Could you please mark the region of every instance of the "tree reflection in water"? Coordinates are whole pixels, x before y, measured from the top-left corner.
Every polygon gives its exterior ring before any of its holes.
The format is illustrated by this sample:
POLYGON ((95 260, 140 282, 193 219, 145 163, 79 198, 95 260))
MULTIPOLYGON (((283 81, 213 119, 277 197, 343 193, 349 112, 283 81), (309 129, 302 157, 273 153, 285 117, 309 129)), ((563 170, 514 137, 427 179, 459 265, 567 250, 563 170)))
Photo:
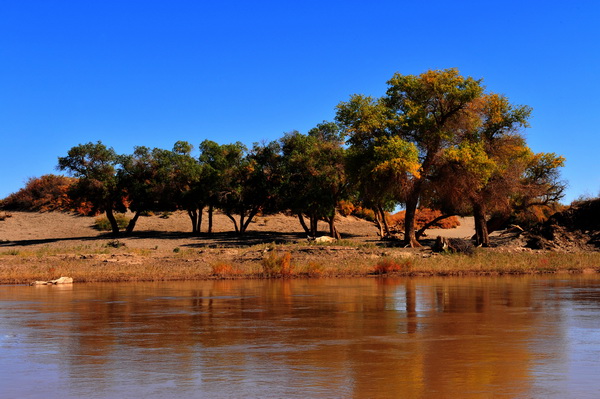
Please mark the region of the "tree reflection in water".
MULTIPOLYGON (((34 384, 29 387, 24 381, 45 383, 44 393, 62 397, 89 395, 96 397, 181 395, 195 397, 457 397, 482 397, 488 392, 515 398, 568 392, 569 377, 563 370, 579 366, 568 354, 574 351, 569 328, 578 328, 569 313, 575 303, 597 316, 600 309, 600 278, 596 276, 563 277, 388 278, 384 279, 239 280, 157 283, 76 285, 65 290, 54 287, 0 287, 0 318, 7 337, 19 337, 18 342, 10 339, 1 342, 5 354, 0 382, 6 392, 35 393, 34 384)), ((584 372, 600 372, 600 360, 590 363, 588 357, 584 372)))

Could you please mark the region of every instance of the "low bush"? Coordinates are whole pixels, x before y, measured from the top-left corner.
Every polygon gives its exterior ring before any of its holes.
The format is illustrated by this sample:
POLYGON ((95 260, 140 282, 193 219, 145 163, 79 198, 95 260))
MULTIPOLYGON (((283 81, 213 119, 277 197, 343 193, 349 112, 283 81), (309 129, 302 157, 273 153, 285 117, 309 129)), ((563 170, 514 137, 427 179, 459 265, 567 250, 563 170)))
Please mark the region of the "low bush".
POLYGON ((351 202, 343 200, 338 203, 338 212, 343 216, 347 216, 352 215, 356 208, 351 202))
MULTIPOLYGON (((111 231, 112 229, 110 222, 106 216, 95 218, 95 226, 98 230, 105 231, 111 231)), ((125 229, 128 224, 130 219, 124 214, 115 214, 115 218, 117 222, 119 229, 125 229)))
POLYGON ((3 200, 1 204, 3 209, 19 211, 37 211, 41 212, 52 211, 64 211, 90 208, 90 204, 85 203, 79 204, 74 204, 69 197, 68 193, 71 186, 78 179, 59 175, 48 174, 37 178, 30 178, 26 183, 25 187, 16 192, 11 194, 3 200))
POLYGON ((238 276, 242 274, 241 270, 228 263, 222 262, 218 262, 211 265, 211 275, 217 277, 225 278, 227 277, 238 276))
POLYGON ((305 272, 307 276, 312 277, 317 277, 322 276, 325 270, 323 264, 316 262, 310 262, 306 265, 305 270, 305 272))
POLYGON ((406 272, 410 270, 411 264, 410 260, 403 260, 399 261, 395 259, 389 258, 384 258, 375 264, 373 268, 373 274, 377 274, 381 275, 402 272, 406 272))
POLYGON ((374 211, 370 209, 358 206, 353 209, 352 215, 357 217, 371 222, 375 222, 375 215, 374 211))
POLYGON ((117 248, 125 247, 126 245, 126 244, 118 240, 111 240, 106 243, 107 248, 108 247, 117 248))
POLYGON ((294 267, 291 261, 291 254, 287 252, 280 256, 274 251, 264 258, 261 263, 263 271, 263 275, 266 277, 290 277, 294 272, 294 267))

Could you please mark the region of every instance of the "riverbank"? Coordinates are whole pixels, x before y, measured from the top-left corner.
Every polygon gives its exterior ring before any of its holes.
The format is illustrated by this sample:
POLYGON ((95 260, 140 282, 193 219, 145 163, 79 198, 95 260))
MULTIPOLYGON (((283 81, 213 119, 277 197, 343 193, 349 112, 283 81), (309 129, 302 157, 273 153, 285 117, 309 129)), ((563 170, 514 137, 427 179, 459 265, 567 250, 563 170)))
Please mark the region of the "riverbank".
POLYGON ((156 216, 141 218, 137 232, 130 236, 116 239, 93 228, 94 218, 76 216, 62 213, 36 213, 16 212, 0 223, 0 284, 22 284, 37 280, 51 280, 63 276, 73 277, 75 282, 160 281, 236 278, 302 278, 392 275, 421 276, 525 274, 540 273, 600 273, 600 252, 582 251, 575 252, 535 251, 523 248, 518 238, 501 232, 493 236, 494 248, 476 249, 473 254, 436 254, 429 249, 435 236, 467 238, 473 233, 472 220, 463 219, 459 228, 447 230, 431 230, 423 248, 416 249, 395 247, 393 243, 379 240, 372 223, 352 217, 340 218, 338 225, 344 240, 331 244, 309 243, 296 219, 285 215, 276 215, 257 218, 244 238, 231 234, 231 222, 222 214, 215 215, 214 234, 195 236, 185 232, 189 223, 185 214, 175 213, 167 218, 156 216))
POLYGON ((151 250, 129 249, 117 249, 84 253, 76 251, 72 253, 56 253, 46 250, 5 252, 0 255, 0 284, 22 284, 37 280, 48 280, 63 276, 70 276, 77 282, 163 281, 238 278, 304 278, 378 276, 439 276, 568 273, 600 273, 600 252, 565 253, 544 251, 514 253, 483 249, 476 250, 472 255, 458 254, 433 254, 428 249, 417 250, 397 248, 381 248, 364 246, 282 245, 267 244, 244 248, 223 248, 189 249, 168 253, 151 250))

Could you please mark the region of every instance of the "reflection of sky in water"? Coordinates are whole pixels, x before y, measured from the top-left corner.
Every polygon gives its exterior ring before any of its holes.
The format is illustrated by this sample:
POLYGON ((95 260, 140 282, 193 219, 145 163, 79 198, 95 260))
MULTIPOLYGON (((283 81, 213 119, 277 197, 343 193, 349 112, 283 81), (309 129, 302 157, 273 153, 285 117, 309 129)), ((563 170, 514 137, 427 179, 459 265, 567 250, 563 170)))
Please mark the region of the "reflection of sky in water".
POLYGON ((0 390, 2 398, 137 397, 378 397, 458 397, 481 397, 483 391, 510 397, 595 397, 600 373, 600 276, 567 279, 549 277, 489 278, 385 279, 198 282, 171 283, 75 285, 71 291, 0 286, 0 390))
MULTIPOLYGON (((414 311, 418 313, 414 316, 420 317, 424 317, 423 311, 424 312, 432 310, 432 306, 428 292, 424 292, 422 287, 416 287, 415 292, 416 298, 414 311)), ((389 309, 394 310, 401 312, 405 312, 409 311, 407 307, 407 291, 405 286, 398 286, 394 293, 394 300, 389 309)))

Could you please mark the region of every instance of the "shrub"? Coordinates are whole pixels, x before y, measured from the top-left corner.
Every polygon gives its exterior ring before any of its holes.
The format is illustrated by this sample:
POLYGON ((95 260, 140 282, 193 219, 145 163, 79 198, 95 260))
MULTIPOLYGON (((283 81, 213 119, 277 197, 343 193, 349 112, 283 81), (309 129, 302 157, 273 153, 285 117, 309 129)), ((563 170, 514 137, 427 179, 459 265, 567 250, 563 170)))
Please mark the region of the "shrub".
POLYGON ((528 229, 538 224, 546 222, 555 213, 564 211, 569 207, 556 203, 552 203, 547 205, 534 205, 518 211, 513 214, 509 223, 518 225, 523 228, 528 229))
POLYGON ((351 214, 359 218, 364 219, 371 222, 374 222, 376 218, 375 219, 375 214, 373 210, 367 208, 359 207, 361 206, 356 206, 351 214))
POLYGON ((72 209, 72 204, 68 194, 69 187, 78 179, 50 174, 49 174, 36 178, 30 178, 24 187, 15 193, 11 194, 2 201, 2 208, 8 210, 31 211, 38 211, 42 212, 60 210, 64 211, 72 209))
POLYGON ((408 271, 411 266, 411 262, 408 260, 399 261, 391 258, 382 259, 374 266, 373 271, 374 274, 380 274, 378 275, 387 274, 408 271))
MULTIPOLYGON (((417 210, 415 219, 416 229, 420 228, 438 217, 442 216, 441 212, 437 210, 432 210, 428 208, 422 208, 417 210)), ((460 226, 460 221, 455 215, 441 220, 429 227, 430 229, 434 229, 438 228, 443 229, 451 229, 460 226)), ((401 211, 388 217, 388 221, 391 227, 396 230, 404 230, 405 211, 401 211)))
MULTIPOLYGON (((111 231, 112 229, 111 225, 107 217, 103 216, 95 219, 95 226, 98 230, 105 231, 111 231)), ((115 218, 120 229, 125 229, 128 224, 130 219, 123 214, 115 214, 115 218)))
POLYGON ((291 262, 291 254, 287 252, 280 256, 274 251, 266 257, 261 262, 263 270, 263 275, 267 277, 290 277, 293 273, 294 266, 291 262))
POLYGON ((106 243, 106 247, 119 248, 126 246, 126 244, 118 240, 111 240, 106 243))
POLYGON ((227 277, 236 276, 242 274, 241 270, 235 267, 228 263, 222 262, 218 262, 210 266, 212 271, 211 275, 218 277, 227 277))
POLYGON ((310 276, 311 277, 318 277, 324 274, 324 267, 321 263, 315 262, 309 262, 306 267, 306 275, 310 276))
POLYGON ((339 213, 343 216, 347 216, 352 215, 356 208, 351 202, 342 200, 338 204, 338 209, 339 213))

